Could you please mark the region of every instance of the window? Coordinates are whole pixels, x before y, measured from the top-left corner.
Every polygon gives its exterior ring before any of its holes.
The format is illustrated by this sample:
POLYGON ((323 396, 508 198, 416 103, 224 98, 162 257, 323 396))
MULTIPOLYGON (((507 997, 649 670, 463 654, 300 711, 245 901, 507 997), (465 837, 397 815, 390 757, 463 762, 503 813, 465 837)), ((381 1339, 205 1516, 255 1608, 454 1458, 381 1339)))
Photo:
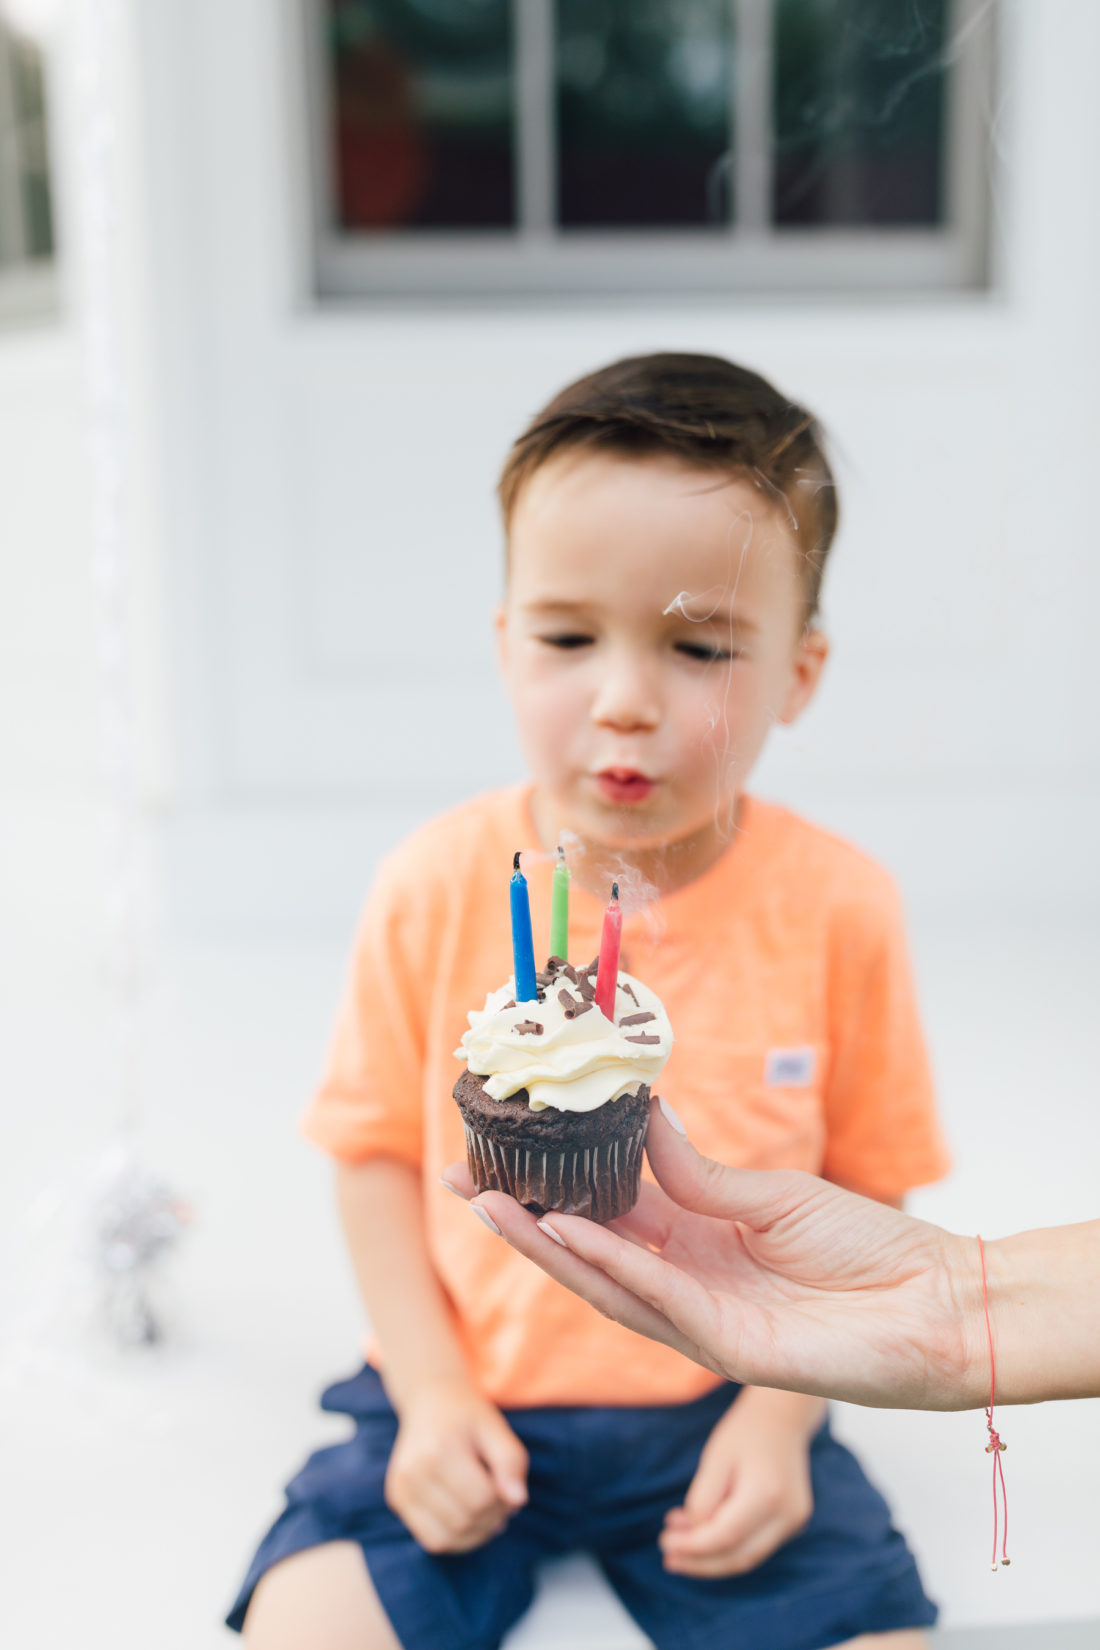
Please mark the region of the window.
POLYGON ((992 0, 306 0, 312 70, 317 284, 321 294, 416 295, 975 287, 986 279, 987 123, 994 25, 992 0))
POLYGON ((54 227, 50 185, 43 63, 38 45, 9 21, 0 7, 0 320, 51 307, 54 299, 52 272, 54 249, 54 227))

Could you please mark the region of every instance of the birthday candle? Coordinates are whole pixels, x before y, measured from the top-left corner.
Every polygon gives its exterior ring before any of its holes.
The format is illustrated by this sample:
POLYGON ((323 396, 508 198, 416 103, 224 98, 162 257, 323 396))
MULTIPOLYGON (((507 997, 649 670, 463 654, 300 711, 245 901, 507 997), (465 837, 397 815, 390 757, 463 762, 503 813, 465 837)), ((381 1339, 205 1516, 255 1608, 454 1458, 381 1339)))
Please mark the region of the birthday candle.
POLYGON ((595 1004, 609 1020, 614 1020, 614 1013, 622 929, 622 913, 620 904, 618 882, 612 884, 611 900, 604 914, 595 991, 595 1004))
POLYGON ((570 874, 564 856, 564 849, 559 845, 557 851, 558 856, 552 879, 552 904, 550 938, 550 954, 568 961, 570 874))
POLYGON ((510 885, 510 897, 516 1002, 532 1002, 537 1000, 537 993, 528 885, 520 869, 520 852, 514 854, 514 867, 510 885))

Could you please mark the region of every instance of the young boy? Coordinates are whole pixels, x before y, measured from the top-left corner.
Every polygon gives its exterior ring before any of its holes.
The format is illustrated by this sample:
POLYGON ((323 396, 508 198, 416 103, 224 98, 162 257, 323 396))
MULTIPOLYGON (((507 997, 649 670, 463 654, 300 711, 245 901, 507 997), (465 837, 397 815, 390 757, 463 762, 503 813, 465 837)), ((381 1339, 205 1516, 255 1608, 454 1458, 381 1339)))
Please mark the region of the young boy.
POLYGON ((594 956, 611 878, 657 894, 626 917, 623 965, 664 999, 677 1039, 661 1084, 700 1151, 731 1164, 807 1168, 888 1203, 945 1171, 896 898, 888 877, 854 849, 744 790, 773 723, 794 721, 814 696, 828 648, 816 620, 820 578, 838 518, 834 485, 813 420, 756 375, 715 357, 658 355, 619 362, 565 389, 512 448, 500 485, 509 554, 506 600, 496 619, 501 661, 534 783, 475 800, 425 827, 384 863, 363 919, 328 1074, 306 1120, 307 1135, 337 1158, 340 1211, 377 1344, 366 1369, 325 1392, 323 1406, 354 1417, 355 1437, 314 1455, 288 1489, 288 1507, 260 1548, 230 1619, 255 1650, 493 1650, 530 1602, 536 1562, 565 1549, 587 1548, 658 1650, 750 1645, 756 1650, 808 1650, 843 1644, 912 1650, 935 1615, 905 1544, 853 1457, 830 1436, 820 1399, 728 1385, 674 1352, 608 1322, 488 1233, 438 1179, 464 1153, 461 1119, 451 1094, 465 1019, 511 972, 507 880, 516 848, 543 850, 529 872, 538 951, 546 954, 552 850, 564 839, 573 872, 572 959, 594 956))

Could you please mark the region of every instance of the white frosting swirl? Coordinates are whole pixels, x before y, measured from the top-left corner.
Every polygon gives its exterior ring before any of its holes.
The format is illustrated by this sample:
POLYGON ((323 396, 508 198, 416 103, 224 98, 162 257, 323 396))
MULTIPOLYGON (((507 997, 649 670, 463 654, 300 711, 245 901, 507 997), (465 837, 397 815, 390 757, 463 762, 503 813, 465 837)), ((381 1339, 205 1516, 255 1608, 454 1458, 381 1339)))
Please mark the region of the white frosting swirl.
POLYGON ((654 1082, 669 1057, 674 1036, 660 999, 637 980, 620 972, 616 994, 615 1025, 595 1006, 569 1019, 557 993, 563 989, 576 999, 580 994, 565 975, 559 975, 546 990, 546 1001, 516 1003, 513 980, 487 997, 484 1009, 468 1013, 469 1027, 455 1053, 474 1074, 488 1078, 484 1088, 493 1099, 504 1099, 521 1089, 527 1089, 532 1112, 551 1107, 563 1111, 585 1113, 654 1082), (647 1011, 655 1017, 641 1024, 621 1026, 622 1018, 647 1011), (517 1031, 517 1026, 531 1020, 543 1026, 541 1034, 517 1031), (630 1042, 643 1034, 660 1039, 655 1043, 630 1042), (630 985, 636 1001, 623 986, 630 985))

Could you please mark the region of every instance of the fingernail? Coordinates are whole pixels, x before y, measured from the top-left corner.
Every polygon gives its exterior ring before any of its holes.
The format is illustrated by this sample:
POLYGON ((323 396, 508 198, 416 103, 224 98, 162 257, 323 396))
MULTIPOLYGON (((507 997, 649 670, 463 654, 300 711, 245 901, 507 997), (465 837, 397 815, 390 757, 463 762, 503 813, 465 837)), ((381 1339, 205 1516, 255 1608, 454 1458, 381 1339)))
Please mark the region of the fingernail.
POLYGON ((439 1177, 440 1184, 454 1195, 466 1201, 464 1194, 458 1188, 448 1181, 444 1176, 439 1177))
POLYGON ((686 1139, 687 1133, 685 1126, 671 1105, 662 1097, 658 1097, 658 1104, 663 1115, 672 1128, 682 1137, 686 1139))
POLYGON ((528 1497, 526 1486, 518 1480, 505 1484, 505 1493, 508 1500, 518 1507, 526 1503, 528 1497))
POLYGON ((554 1228, 544 1221, 537 1221, 536 1224, 540 1230, 553 1240, 560 1246, 569 1248, 564 1239, 554 1228))
POLYGON ((470 1206, 475 1214, 483 1223, 488 1229, 496 1235, 501 1235, 501 1231, 499 1227, 486 1210, 474 1202, 470 1206))

